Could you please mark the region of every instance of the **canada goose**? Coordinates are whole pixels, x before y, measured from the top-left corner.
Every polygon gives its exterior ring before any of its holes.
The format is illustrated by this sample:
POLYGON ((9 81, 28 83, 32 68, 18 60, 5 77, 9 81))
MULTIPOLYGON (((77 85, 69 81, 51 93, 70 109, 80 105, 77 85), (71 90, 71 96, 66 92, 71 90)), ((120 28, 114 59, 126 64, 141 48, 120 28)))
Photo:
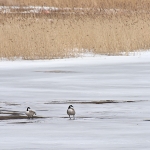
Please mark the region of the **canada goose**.
POLYGON ((36 112, 31 110, 30 107, 27 107, 27 109, 25 113, 28 117, 29 118, 33 118, 34 115, 36 115, 36 112))
POLYGON ((68 109, 67 110, 67 114, 68 114, 70 119, 72 118, 69 116, 73 115, 74 120, 75 118, 75 111, 72 105, 69 105, 68 109))

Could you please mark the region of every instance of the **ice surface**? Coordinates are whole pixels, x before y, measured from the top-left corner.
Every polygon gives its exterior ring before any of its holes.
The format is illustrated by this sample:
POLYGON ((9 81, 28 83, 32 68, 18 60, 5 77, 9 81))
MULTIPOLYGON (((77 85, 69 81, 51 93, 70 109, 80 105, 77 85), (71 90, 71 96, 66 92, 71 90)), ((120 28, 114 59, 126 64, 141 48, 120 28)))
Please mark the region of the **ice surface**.
POLYGON ((150 120, 150 111, 149 107, 150 103, 150 52, 133 53, 129 56, 97 56, 85 55, 79 58, 47 60, 25 61, 26 60, 8 61, 0 61, 0 117, 4 111, 16 111, 23 114, 28 106, 35 110, 38 116, 47 117, 40 119, 34 118, 33 120, 25 119, 0 120, 0 143, 1 149, 6 150, 10 149, 15 150, 26 149, 30 150, 37 149, 39 150, 44 149, 64 150, 68 149, 79 150, 89 149, 98 150, 120 150, 124 149, 133 150, 150 150, 150 122, 144 120, 150 120), (76 120, 69 120, 66 111, 70 101, 76 110, 76 120), (87 103, 81 103, 84 102, 99 101, 112 100, 119 103, 107 103, 103 104, 87 103))
POLYGON ((148 100, 150 96, 149 87, 150 89, 150 76, 149 78, 150 70, 150 56, 148 51, 146 54, 139 54, 135 56, 102 56, 74 58, 67 59, 30 61, 0 61, 0 94, 5 100, 10 101, 26 101, 35 101, 68 100, 107 100, 148 100))

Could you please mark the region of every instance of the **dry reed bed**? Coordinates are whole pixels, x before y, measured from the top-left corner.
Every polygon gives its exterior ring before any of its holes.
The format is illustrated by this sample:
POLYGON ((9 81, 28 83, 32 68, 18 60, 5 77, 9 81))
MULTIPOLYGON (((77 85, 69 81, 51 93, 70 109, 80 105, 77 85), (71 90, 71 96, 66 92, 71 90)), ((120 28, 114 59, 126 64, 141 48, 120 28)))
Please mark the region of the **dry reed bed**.
POLYGON ((20 13, 12 14, 0 14, 0 54, 0 58, 6 58, 11 59, 15 58, 20 57, 24 59, 45 59, 60 58, 78 56, 81 52, 90 51, 97 54, 118 54, 123 51, 127 52, 140 49, 146 49, 150 48, 150 33, 148 32, 150 29, 150 23, 149 14, 145 13, 122 13, 112 14, 104 13, 100 14, 94 11, 89 11, 82 14, 77 13, 71 14, 67 14, 55 12, 47 14, 18 14, 20 13))

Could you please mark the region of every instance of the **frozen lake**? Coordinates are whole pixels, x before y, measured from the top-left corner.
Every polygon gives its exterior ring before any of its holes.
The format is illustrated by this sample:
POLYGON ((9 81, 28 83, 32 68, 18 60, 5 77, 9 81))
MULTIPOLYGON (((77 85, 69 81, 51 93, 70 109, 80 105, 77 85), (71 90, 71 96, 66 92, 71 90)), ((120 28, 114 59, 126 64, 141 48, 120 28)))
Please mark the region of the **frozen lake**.
POLYGON ((122 149, 137 150, 149 150, 150 148, 150 91, 150 51, 146 52, 138 53, 128 56, 95 56, 87 55, 79 58, 61 59, 49 60, 27 61, 20 60, 14 61, 0 61, 0 131, 0 141, 1 149, 6 150, 10 149, 15 150, 26 149, 31 150, 35 149, 39 150, 44 149, 64 150, 68 149, 79 150, 89 149, 98 150, 118 150, 122 149), (44 118, 34 118, 33 120, 25 118, 24 111, 29 106, 36 111, 38 117, 46 117, 44 118), (76 111, 76 120, 69 120, 66 112, 69 104, 73 105, 76 111), (24 117, 19 119, 10 118, 18 115, 24 117), (9 119, 1 119, 6 117, 9 116, 9 119))

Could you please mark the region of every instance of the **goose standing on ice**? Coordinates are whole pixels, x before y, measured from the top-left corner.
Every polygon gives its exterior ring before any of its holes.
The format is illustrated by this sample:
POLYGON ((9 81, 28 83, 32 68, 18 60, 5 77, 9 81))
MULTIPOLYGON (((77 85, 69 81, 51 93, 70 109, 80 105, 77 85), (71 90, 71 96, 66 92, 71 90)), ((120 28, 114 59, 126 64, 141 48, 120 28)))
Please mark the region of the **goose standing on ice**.
POLYGON ((68 114, 70 119, 72 118, 69 116, 73 115, 74 120, 75 118, 75 111, 73 106, 71 105, 70 104, 67 110, 67 114, 68 114))
POLYGON ((28 117, 30 119, 31 117, 32 119, 35 114, 36 116, 36 112, 30 109, 30 107, 27 107, 27 109, 25 113, 28 117))

